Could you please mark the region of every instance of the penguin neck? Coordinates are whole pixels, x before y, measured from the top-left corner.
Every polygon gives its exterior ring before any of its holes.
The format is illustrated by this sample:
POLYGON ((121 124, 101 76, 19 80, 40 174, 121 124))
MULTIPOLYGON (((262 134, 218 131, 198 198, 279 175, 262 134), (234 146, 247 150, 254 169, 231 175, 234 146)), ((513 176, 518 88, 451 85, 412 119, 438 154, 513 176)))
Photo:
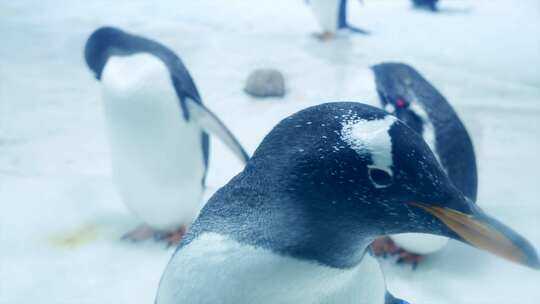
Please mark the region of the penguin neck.
POLYGON ((228 235, 242 243, 268 249, 279 254, 317 263, 335 268, 345 269, 352 268, 360 264, 366 253, 368 246, 376 236, 368 225, 359 227, 357 223, 353 223, 345 217, 313 209, 291 198, 268 195, 268 191, 259 191, 252 185, 246 188, 229 185, 221 189, 212 197, 203 210, 199 219, 201 226, 195 224, 192 229, 195 235, 206 232, 213 232, 228 235))
POLYGON ((268 249, 250 245, 219 233, 207 232, 199 235, 174 255, 162 279, 157 303, 164 304, 183 302, 197 302, 208 286, 212 286, 212 292, 206 302, 241 303, 331 303, 354 304, 385 304, 386 287, 383 275, 375 258, 367 256, 357 265, 349 269, 338 269, 289 256, 280 254, 268 249), (219 268, 219 275, 215 275, 215 270, 219 268), (193 282, 204 282, 200 284, 193 284, 193 282))
POLYGON ((372 240, 367 234, 343 219, 339 219, 332 214, 319 214, 315 211, 297 207, 296 201, 292 200, 288 203, 294 207, 281 209, 281 204, 266 214, 268 222, 272 222, 277 219, 284 224, 265 227, 271 231, 265 240, 273 250, 302 259, 315 261, 321 264, 336 268, 346 269, 356 267, 361 263, 372 240))
MULTIPOLYGON (((313 216, 313 211, 302 208, 303 204, 293 199, 274 196, 260 184, 244 180, 242 176, 237 176, 227 185, 216 192, 206 205, 176 253, 168 267, 170 274, 166 273, 160 287, 164 298, 170 295, 171 301, 158 303, 176 303, 178 294, 188 297, 185 290, 177 291, 182 286, 194 286, 188 283, 200 280, 192 274, 203 274, 201 281, 211 280, 203 286, 213 286, 220 300, 228 303, 238 302, 238 297, 228 300, 229 291, 241 285, 248 303, 296 303, 300 301, 307 303, 323 303, 385 304, 386 287, 383 273, 376 259, 365 252, 371 241, 368 229, 361 231, 344 222, 331 222, 332 214, 323 217, 313 216), (213 258, 211 253, 202 254, 193 248, 199 247, 217 250, 218 258, 213 258), (200 270, 196 267, 208 267, 213 270, 219 269, 221 276, 208 275, 209 271, 200 270), (185 284, 177 279, 180 268, 186 273, 185 284), (264 278, 264 295, 259 295, 261 282, 258 278, 264 278), (186 270, 186 267, 195 267, 193 271, 186 270), (276 295, 268 300, 268 294, 276 295)), ((200 297, 200 292, 196 289, 193 294, 200 297)), ((262 177, 261 182, 270 182, 262 177)))

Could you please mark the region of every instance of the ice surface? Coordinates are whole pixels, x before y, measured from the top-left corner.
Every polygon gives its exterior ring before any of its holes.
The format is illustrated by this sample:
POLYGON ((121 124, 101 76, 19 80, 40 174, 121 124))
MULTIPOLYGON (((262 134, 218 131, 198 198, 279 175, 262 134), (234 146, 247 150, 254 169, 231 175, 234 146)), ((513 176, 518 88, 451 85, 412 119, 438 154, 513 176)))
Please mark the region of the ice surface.
MULTIPOLYGON (((139 223, 126 210, 112 185, 102 106, 98 86, 82 60, 82 48, 87 37, 96 27, 105 24, 114 25, 161 40, 181 55, 196 81, 206 104, 226 123, 251 153, 264 135, 283 117, 304 107, 326 101, 371 99, 373 84, 365 82, 367 66, 386 60, 407 62, 419 70, 445 94, 463 118, 472 135, 478 155, 480 182, 479 203, 487 211, 518 230, 540 249, 540 12, 540 2, 536 0, 441 1, 443 13, 436 15, 410 10, 409 0, 369 0, 362 6, 351 0, 352 23, 372 31, 372 36, 357 36, 322 45, 309 36, 319 29, 305 1, 278 0, 114 1, 39 1, 0 1, 0 283, 0 303, 152 303, 160 276, 172 252, 155 243, 131 244, 118 241, 118 237, 139 223), (290 94, 283 100, 255 102, 241 91, 248 73, 259 67, 277 67, 287 75, 290 94)), ((431 257, 416 271, 383 263, 391 291, 413 303, 531 303, 540 301, 540 273, 512 264, 452 241, 443 251, 431 257)), ((241 169, 241 165, 225 147, 213 140, 207 197, 241 169)))

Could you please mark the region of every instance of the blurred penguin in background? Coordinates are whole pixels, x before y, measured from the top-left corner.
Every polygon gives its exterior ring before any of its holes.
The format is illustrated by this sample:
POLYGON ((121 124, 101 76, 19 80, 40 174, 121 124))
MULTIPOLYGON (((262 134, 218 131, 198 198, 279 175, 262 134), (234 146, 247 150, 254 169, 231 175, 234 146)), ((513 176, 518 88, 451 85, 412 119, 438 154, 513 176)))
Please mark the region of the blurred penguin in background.
MULTIPOLYGON (((473 204, 477 199, 478 177, 475 152, 471 138, 465 126, 447 99, 425 78, 411 66, 401 63, 385 62, 372 67, 375 79, 377 92, 380 100, 380 106, 388 112, 397 117, 424 139, 452 184, 473 204)), ((448 241, 447 237, 425 234, 408 233, 393 235, 375 240, 371 249, 376 256, 397 256, 397 262, 411 264, 415 267, 426 255, 434 253, 445 247, 448 241)))
POLYGON ((242 162, 247 162, 248 156, 238 141, 219 119, 202 104, 202 100, 191 76, 179 57, 168 48, 158 42, 111 27, 102 27, 95 31, 87 41, 84 53, 87 65, 101 84, 112 162, 113 180, 124 202, 145 224, 123 237, 130 240, 140 241, 152 238, 166 240, 170 245, 178 243, 203 206, 203 195, 208 166, 209 150, 209 133, 216 135, 227 145, 242 162))
POLYGON ((429 10, 434 12, 437 11, 437 4, 438 0, 412 0, 413 4, 413 7, 419 9, 424 9, 429 10))
POLYGON ((323 41, 331 40, 336 37, 337 32, 341 30, 349 30, 350 32, 362 34, 368 34, 367 31, 350 25, 347 20, 347 8, 348 0, 308 0, 305 2, 309 3, 316 18, 324 32, 316 34, 314 36, 323 41))

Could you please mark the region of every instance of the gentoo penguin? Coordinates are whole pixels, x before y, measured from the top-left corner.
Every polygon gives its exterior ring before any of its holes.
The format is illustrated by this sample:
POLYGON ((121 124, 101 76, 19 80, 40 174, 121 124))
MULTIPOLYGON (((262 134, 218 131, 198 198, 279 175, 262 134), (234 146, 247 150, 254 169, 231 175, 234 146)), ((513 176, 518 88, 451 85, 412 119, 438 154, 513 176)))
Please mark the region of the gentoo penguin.
POLYGON ((375 258, 366 253, 368 247, 376 237, 395 233, 416 232, 444 235, 488 251, 512 261, 534 268, 540 267, 535 249, 520 235, 484 213, 454 186, 422 137, 397 118, 380 109, 360 103, 336 102, 310 107, 282 120, 264 139, 242 172, 214 194, 205 206, 168 264, 162 277, 156 298, 156 304, 271 303, 316 303, 363 304, 404 303, 387 294, 383 275, 375 258))
POLYGON ((323 33, 314 35, 321 40, 328 40, 334 38, 338 30, 347 29, 355 33, 368 34, 368 32, 362 29, 350 25, 347 21, 347 0, 310 0, 306 1, 311 5, 312 10, 317 20, 323 29, 323 33))
POLYGON ((204 107, 194 82, 180 58, 162 44, 112 27, 101 27, 88 38, 84 52, 87 65, 94 73, 101 86, 112 158, 113 179, 125 204, 147 225, 125 236, 133 240, 145 239, 153 236, 155 231, 172 242, 179 241, 185 230, 197 216, 203 204, 202 198, 208 165, 209 149, 209 133, 216 134, 244 163, 249 158, 237 140, 216 116, 204 107))
POLYGON ((434 12, 437 11, 437 4, 438 0, 412 0, 414 8, 423 9, 429 10, 434 12))
MULTIPOLYGON (((394 115, 423 137, 453 184, 472 202, 476 202, 477 194, 477 170, 475 154, 472 142, 466 129, 456 113, 445 98, 424 78, 414 69, 408 65, 400 63, 383 63, 372 67, 375 78, 377 92, 380 98, 381 106, 390 113, 394 115)), ((398 261, 415 264, 426 254, 433 253, 445 246, 448 240, 444 237, 422 234, 401 234, 375 241, 373 247, 375 255, 394 254, 399 254, 398 261)))

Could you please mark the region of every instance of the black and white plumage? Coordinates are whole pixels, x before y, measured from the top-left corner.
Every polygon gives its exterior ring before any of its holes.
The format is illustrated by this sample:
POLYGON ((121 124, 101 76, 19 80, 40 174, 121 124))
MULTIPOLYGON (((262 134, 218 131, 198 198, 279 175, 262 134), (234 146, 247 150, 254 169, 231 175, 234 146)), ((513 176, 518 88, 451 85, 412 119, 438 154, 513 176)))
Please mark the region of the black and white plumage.
POLYGON ((208 167, 209 147, 209 132, 216 135, 244 162, 249 158, 238 141, 219 119, 204 106, 194 82, 180 58, 165 46, 155 41, 110 27, 103 27, 95 31, 88 39, 84 52, 87 64, 101 84, 112 158, 113 178, 125 204, 150 227, 159 231, 170 232, 187 228, 197 215, 203 205, 202 196, 208 167))
POLYGON ((384 279, 377 263, 367 252, 368 245, 379 236, 404 232, 417 232, 443 235, 468 243, 530 267, 540 267, 535 251, 523 237, 485 214, 454 186, 427 145, 417 133, 395 117, 382 110, 359 103, 339 102, 310 107, 283 120, 267 135, 241 173, 213 195, 170 261, 161 280, 156 300, 156 304, 191 303, 355 303, 383 304, 400 302, 386 294, 384 279))
POLYGON ((476 201, 477 197, 478 179, 476 159, 472 141, 463 123, 454 109, 442 94, 417 71, 409 65, 398 63, 384 63, 373 66, 373 71, 375 75, 377 89, 383 108, 400 119, 422 136, 430 147, 456 187, 462 191, 471 201, 476 201))
MULTIPOLYGON (((400 63, 382 63, 372 67, 380 103, 383 108, 397 117, 422 136, 429 146, 454 185, 473 202, 476 202, 478 181, 476 159, 472 141, 464 125, 450 104, 439 91, 411 66, 400 63)), ((413 234, 402 234, 390 237, 399 247, 414 254, 429 254, 437 251, 446 245, 448 239, 436 236, 413 234)))

